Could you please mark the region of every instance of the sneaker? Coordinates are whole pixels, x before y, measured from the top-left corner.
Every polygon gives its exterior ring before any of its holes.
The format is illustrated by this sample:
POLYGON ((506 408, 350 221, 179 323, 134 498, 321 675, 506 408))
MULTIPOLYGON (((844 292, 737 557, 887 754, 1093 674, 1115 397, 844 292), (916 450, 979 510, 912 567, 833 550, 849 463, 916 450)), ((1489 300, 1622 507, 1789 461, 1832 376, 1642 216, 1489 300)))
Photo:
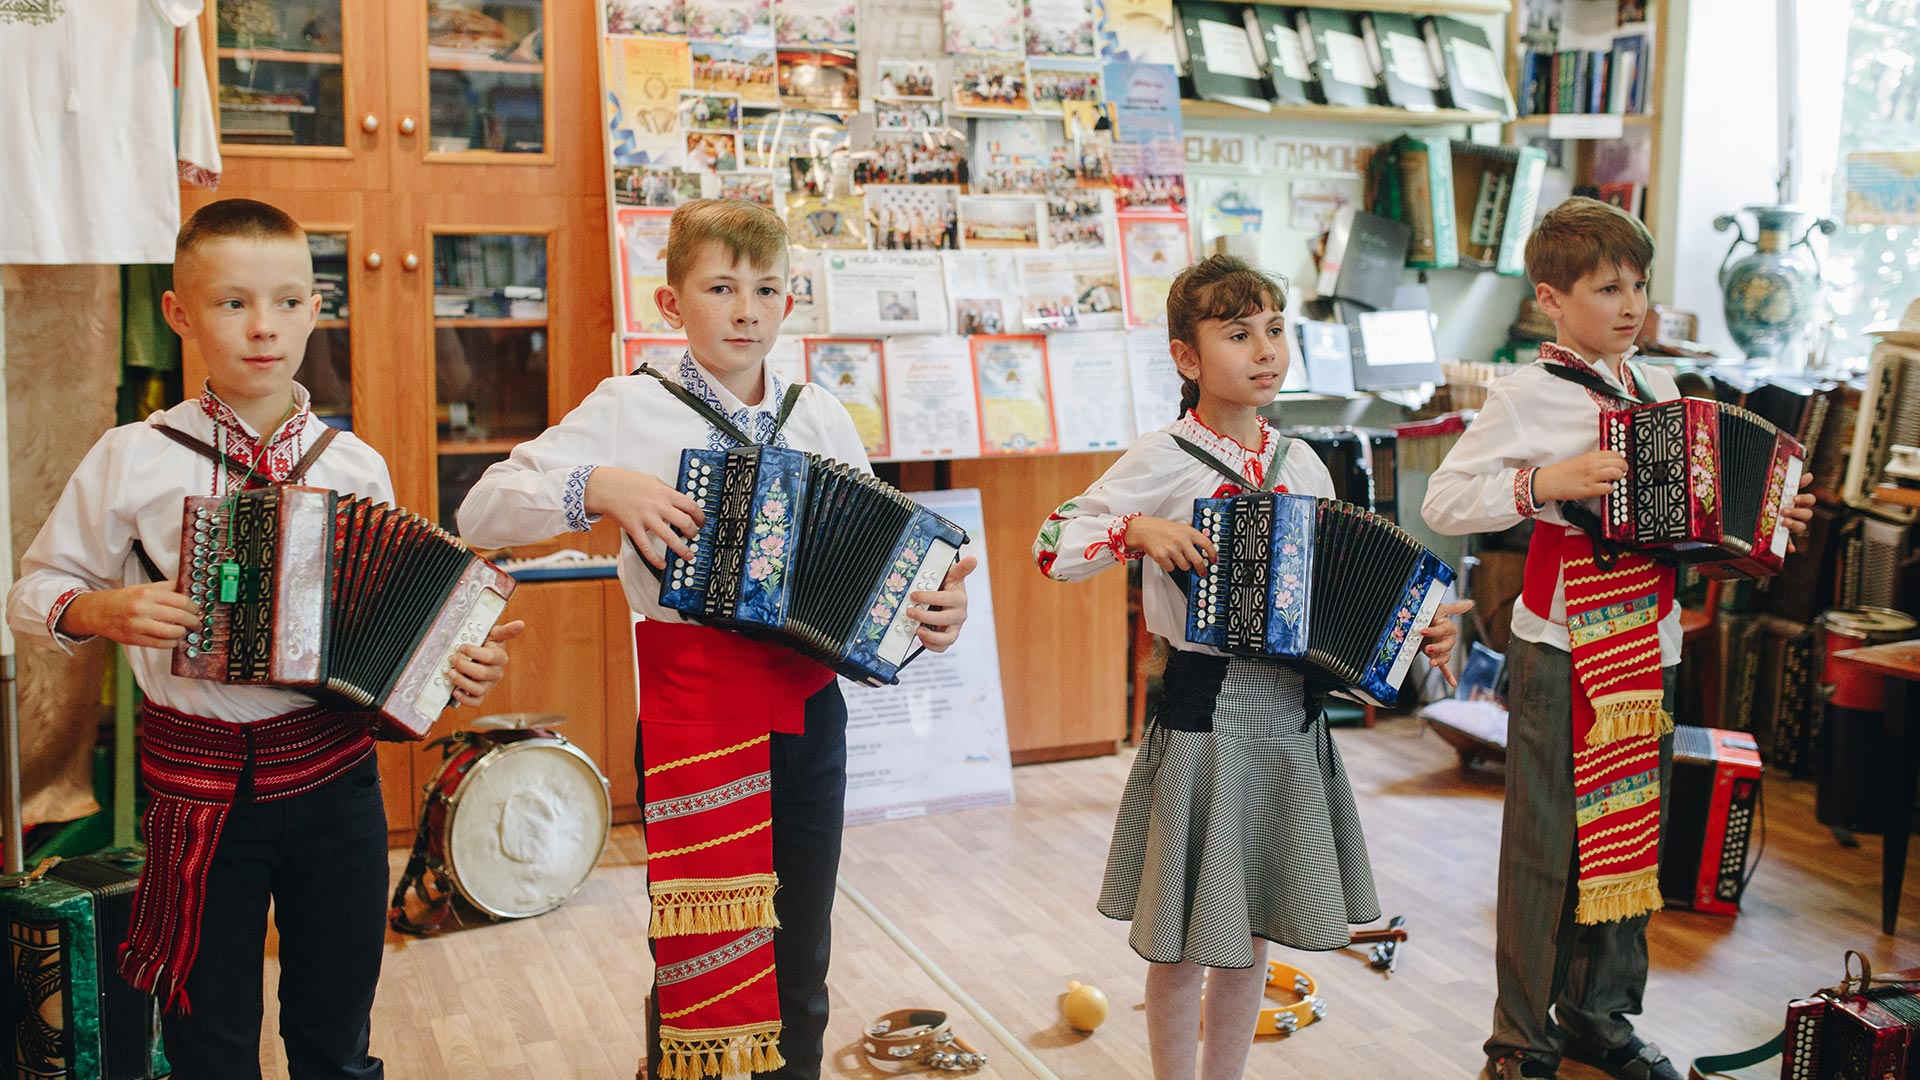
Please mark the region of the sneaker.
POLYGON ((1603 1052, 1578 1043, 1570 1043, 1565 1053, 1566 1058, 1600 1069, 1618 1080, 1682 1080, 1681 1075, 1665 1054, 1656 1045, 1631 1035, 1626 1044, 1603 1052))
POLYGON ((1513 1055, 1490 1060, 1481 1074, 1481 1080, 1558 1080, 1555 1067, 1544 1062, 1513 1055))

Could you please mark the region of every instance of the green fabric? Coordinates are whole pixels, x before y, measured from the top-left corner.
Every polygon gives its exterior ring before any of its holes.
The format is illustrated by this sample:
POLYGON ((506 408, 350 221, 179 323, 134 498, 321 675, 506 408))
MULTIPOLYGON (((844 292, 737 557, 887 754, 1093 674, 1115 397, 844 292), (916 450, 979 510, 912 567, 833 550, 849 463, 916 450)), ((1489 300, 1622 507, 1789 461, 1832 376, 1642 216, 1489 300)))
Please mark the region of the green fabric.
POLYGON ((181 353, 178 339, 165 321, 161 298, 171 286, 171 266, 166 264, 130 264, 121 266, 121 374, 117 399, 117 423, 139 421, 154 411, 181 400, 181 353))

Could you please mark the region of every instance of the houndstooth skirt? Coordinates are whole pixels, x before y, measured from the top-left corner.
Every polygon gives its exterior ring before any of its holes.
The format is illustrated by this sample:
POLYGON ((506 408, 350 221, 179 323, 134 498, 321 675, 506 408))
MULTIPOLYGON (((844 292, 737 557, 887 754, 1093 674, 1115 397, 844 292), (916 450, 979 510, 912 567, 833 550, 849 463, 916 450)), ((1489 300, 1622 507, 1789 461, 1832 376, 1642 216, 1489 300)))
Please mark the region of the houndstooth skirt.
POLYGON ((1157 714, 1133 763, 1120 805, 1098 908, 1106 917, 1131 921, 1130 944, 1145 960, 1161 963, 1188 961, 1226 969, 1251 967, 1253 935, 1302 951, 1347 947, 1350 925, 1376 920, 1380 910, 1361 825, 1344 767, 1322 717, 1308 723, 1300 674, 1279 664, 1255 658, 1224 658, 1174 650, 1167 674, 1167 705, 1157 714))

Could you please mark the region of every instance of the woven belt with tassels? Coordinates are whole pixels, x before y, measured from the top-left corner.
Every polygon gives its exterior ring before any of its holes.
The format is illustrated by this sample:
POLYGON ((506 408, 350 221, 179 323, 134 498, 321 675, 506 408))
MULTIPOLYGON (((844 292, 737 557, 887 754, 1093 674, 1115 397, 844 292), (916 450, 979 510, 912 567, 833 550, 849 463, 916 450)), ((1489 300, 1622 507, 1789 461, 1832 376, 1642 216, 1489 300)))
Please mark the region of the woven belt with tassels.
POLYGON ((901 1009, 886 1014, 869 1025, 863 1037, 862 1048, 872 1063, 894 1070, 910 1065, 953 1071, 970 1071, 984 1066, 988 1058, 951 1033, 946 1012, 928 1009, 901 1009))

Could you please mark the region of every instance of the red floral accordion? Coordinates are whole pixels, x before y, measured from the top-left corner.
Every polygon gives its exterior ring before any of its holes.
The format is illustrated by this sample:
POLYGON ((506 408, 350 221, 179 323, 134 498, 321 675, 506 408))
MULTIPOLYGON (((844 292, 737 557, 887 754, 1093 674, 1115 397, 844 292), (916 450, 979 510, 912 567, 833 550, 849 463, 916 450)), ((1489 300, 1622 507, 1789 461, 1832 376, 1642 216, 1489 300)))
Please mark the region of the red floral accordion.
POLYGON ((1601 414, 1601 447, 1621 453, 1628 461, 1627 475, 1604 500, 1604 537, 1634 548, 1658 550, 1696 567, 1702 575, 1720 579, 1769 576, 1780 571, 1789 543, 1784 513, 1797 493, 1806 455, 1803 445, 1754 412, 1715 401, 1685 398, 1601 414))
POLYGON ((1920 1053, 1914 1053, 1916 1031, 1920 1031, 1920 982, 1920 969, 1893 973, 1889 979, 1907 981, 1907 985, 1876 986, 1863 993, 1838 993, 1831 991, 1788 1003, 1781 1080, 1904 1080, 1916 1074, 1910 1063, 1920 1062, 1920 1053))

